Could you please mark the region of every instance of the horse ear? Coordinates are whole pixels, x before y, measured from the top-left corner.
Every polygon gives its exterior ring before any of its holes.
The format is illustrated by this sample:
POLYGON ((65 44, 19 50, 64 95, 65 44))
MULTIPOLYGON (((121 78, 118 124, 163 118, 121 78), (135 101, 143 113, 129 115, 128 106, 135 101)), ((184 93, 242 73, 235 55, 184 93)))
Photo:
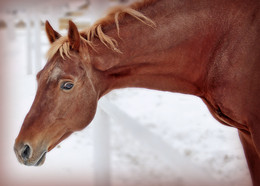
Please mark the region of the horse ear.
POLYGON ((47 20, 45 23, 45 30, 50 43, 52 43, 61 37, 61 35, 53 29, 49 22, 47 20))
POLYGON ((69 20, 69 24, 68 35, 69 43, 72 50, 79 51, 80 43, 80 35, 76 26, 71 20, 69 20))

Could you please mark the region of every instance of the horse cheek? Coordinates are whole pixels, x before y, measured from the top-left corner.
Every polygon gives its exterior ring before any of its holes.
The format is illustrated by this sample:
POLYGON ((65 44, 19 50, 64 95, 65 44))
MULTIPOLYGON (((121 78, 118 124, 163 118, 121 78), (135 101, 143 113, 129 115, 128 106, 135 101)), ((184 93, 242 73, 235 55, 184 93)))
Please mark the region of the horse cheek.
POLYGON ((85 101, 80 102, 76 109, 75 107, 75 115, 77 115, 77 118, 74 118, 77 120, 78 126, 78 130, 81 130, 87 126, 93 119, 95 115, 96 111, 97 104, 97 100, 92 96, 93 97, 87 96, 86 97, 85 101), (91 98, 93 99, 90 99, 91 98))

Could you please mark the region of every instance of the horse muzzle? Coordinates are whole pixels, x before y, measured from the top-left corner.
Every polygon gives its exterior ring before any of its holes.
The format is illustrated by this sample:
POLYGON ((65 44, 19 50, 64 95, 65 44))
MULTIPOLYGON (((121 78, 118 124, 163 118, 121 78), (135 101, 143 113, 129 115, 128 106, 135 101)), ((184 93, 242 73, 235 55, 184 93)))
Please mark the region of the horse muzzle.
POLYGON ((22 143, 18 144, 16 143, 14 147, 14 150, 17 158, 20 163, 29 166, 39 166, 43 164, 46 158, 46 156, 47 150, 41 150, 33 151, 33 148, 28 144, 24 144, 22 143))

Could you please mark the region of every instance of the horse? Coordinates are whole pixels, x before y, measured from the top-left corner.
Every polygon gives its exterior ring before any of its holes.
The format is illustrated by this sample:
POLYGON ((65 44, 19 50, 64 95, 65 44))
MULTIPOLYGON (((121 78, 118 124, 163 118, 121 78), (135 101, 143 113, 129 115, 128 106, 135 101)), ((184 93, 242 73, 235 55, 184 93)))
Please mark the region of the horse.
POLYGON ((47 62, 43 69, 37 74, 38 87, 34 101, 24 121, 18 136, 15 141, 14 150, 20 163, 31 166, 38 166, 44 163, 47 152, 51 151, 55 146, 75 131, 82 130, 91 122, 95 114, 98 100, 112 90, 127 87, 138 87, 193 95, 199 97, 204 102, 215 119, 225 125, 237 128, 244 150, 252 180, 254 186, 260 186, 260 82, 260 0, 235 0, 231 1, 219 0, 208 1, 204 0, 146 0, 126 6, 119 6, 114 8, 103 18, 99 20, 91 26, 79 32, 75 24, 69 20, 68 35, 62 36, 52 28, 47 20, 45 24, 46 32, 51 45, 47 55, 47 62))

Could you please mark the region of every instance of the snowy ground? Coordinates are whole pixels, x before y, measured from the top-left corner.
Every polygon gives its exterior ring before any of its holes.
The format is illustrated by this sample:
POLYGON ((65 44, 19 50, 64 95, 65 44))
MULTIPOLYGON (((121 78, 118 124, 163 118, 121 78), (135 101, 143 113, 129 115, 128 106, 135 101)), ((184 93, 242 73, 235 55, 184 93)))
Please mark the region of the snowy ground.
MULTIPOLYGON (((192 96, 142 89, 123 89, 114 91, 107 96, 109 100, 148 129, 161 138, 180 154, 194 164, 211 175, 212 179, 212 185, 226 185, 247 186, 251 185, 250 177, 241 145, 239 141, 236 129, 223 126, 213 119, 206 107, 200 99, 192 96)), ((33 100, 36 88, 35 75, 26 75, 26 45, 25 30, 15 30, 16 38, 9 41, 7 29, 1 29, 0 34, 1 42, 8 43, 8 47, 1 48, 1 67, 4 72, 4 83, 1 87, 4 92, 4 102, 1 104, 6 106, 5 115, 4 129, 1 133, 4 144, 1 148, 1 157, 3 161, 1 168, 3 178, 0 182, 6 185, 48 185, 52 186, 63 185, 94 185, 94 177, 93 132, 96 127, 92 124, 82 131, 75 133, 48 154, 45 164, 40 167, 27 167, 19 164, 13 151, 13 144, 25 116, 28 111, 33 100)), ((189 180, 190 176, 178 171, 188 169, 190 167, 177 167, 173 165, 180 160, 173 158, 171 163, 164 161, 164 157, 157 156, 153 149, 149 149, 142 141, 137 141, 136 137, 123 128, 120 124, 111 120, 110 129, 111 185, 120 186, 146 185, 155 186, 161 185, 165 186, 172 185, 180 186, 187 185, 185 180, 189 180)), ((43 32, 42 37, 44 54, 48 46, 46 39, 43 32)), ((205 180, 210 179, 205 176, 205 180)))

